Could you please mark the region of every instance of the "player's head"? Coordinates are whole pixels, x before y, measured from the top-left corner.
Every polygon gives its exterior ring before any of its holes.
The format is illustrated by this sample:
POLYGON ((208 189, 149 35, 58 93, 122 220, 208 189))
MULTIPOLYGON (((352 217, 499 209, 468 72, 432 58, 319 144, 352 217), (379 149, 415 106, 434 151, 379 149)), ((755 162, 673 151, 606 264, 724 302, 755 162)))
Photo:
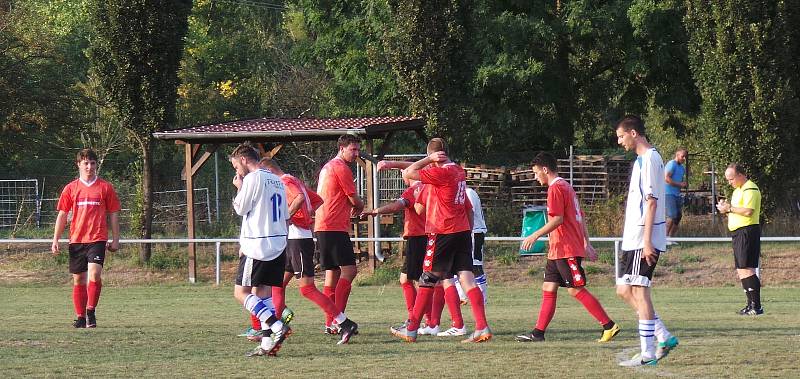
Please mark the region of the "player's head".
POLYGON ((427 145, 427 155, 437 152, 444 152, 447 156, 448 152, 446 143, 444 139, 439 137, 435 137, 430 140, 427 145))
POLYGON ((272 159, 268 157, 264 157, 260 159, 259 164, 262 168, 266 169, 276 174, 282 174, 283 172, 277 162, 272 159))
POLYGON ((555 178, 558 175, 557 170, 558 168, 556 159, 550 153, 542 152, 535 156, 532 163, 532 167, 536 180, 542 185, 549 185, 551 180, 555 178))
POLYGON ((675 160, 680 164, 684 164, 686 161, 688 154, 688 150, 684 147, 680 147, 676 150, 675 155, 675 160))
POLYGON ((358 157, 360 153, 360 147, 361 139, 357 136, 349 134, 344 134, 338 138, 338 156, 347 162, 350 163, 354 162, 358 157))
POLYGON ((645 126, 643 121, 639 116, 631 115, 625 115, 617 124, 615 130, 619 145, 623 146, 626 151, 635 150, 636 144, 645 138, 645 126))
POLYGON ((229 157, 230 162, 236 171, 237 175, 243 177, 250 172, 248 165, 257 165, 260 159, 259 152, 249 143, 246 142, 236 147, 229 157))
POLYGON ((732 163, 727 166, 724 175, 726 180, 732 187, 737 188, 741 187, 747 180, 747 176, 745 170, 740 163, 732 163))
POLYGON ((93 178, 96 174, 97 171, 98 157, 95 151, 90 148, 84 148, 79 151, 76 155, 76 164, 79 170, 81 177, 85 179, 93 178))

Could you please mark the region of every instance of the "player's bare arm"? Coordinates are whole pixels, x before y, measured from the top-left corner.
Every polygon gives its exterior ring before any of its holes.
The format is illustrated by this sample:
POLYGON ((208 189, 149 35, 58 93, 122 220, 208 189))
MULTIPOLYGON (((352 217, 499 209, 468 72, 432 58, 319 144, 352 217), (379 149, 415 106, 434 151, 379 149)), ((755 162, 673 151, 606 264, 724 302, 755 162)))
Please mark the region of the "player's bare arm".
POLYGON ((363 210, 364 206, 363 202, 359 197, 354 194, 354 195, 347 196, 353 207, 352 211, 351 212, 351 216, 355 216, 360 215, 363 210))
POLYGON ((426 167, 432 163, 439 162, 445 162, 449 159, 444 152, 440 151, 439 152, 435 152, 426 157, 419 160, 415 162, 406 168, 403 172, 403 178, 410 180, 420 180, 419 171, 426 167))
POLYGON ((59 240, 64 230, 66 225, 67 213, 63 211, 59 211, 56 220, 53 239, 51 247, 51 251, 53 255, 57 255, 60 251, 59 240))
POLYGON ((118 212, 114 212, 109 214, 109 218, 111 226, 112 232, 112 240, 107 245, 108 251, 113 252, 119 250, 120 245, 119 241, 120 237, 120 226, 119 221, 118 212))
POLYGON ((413 162, 401 161, 386 161, 382 160, 378 162, 377 169, 380 171, 395 169, 403 170, 409 167, 413 162))
POLYGON ((397 213, 403 211, 406 206, 405 201, 401 200, 396 200, 396 201, 378 208, 370 210, 366 210, 361 213, 361 217, 364 218, 368 216, 375 216, 380 214, 384 214, 397 213))
POLYGON ((583 233, 584 233, 584 242, 585 250, 587 257, 590 261, 594 261, 598 259, 597 253, 591 243, 589 236, 587 225, 585 218, 584 217, 581 221, 583 233))
POLYGON ((649 265, 653 265, 656 261, 657 257, 651 238, 657 205, 657 199, 649 195, 646 200, 645 209, 644 234, 644 239, 643 254, 645 259, 649 265))
POLYGON ((291 218, 301 207, 305 201, 305 197, 302 193, 298 193, 292 200, 289 205, 288 208, 288 212, 291 218))
POLYGON ((548 222, 541 228, 537 230, 529 236, 523 240, 522 245, 523 250, 528 250, 534 245, 537 240, 543 236, 548 234, 554 230, 563 223, 563 216, 559 215, 550 217, 548 222))

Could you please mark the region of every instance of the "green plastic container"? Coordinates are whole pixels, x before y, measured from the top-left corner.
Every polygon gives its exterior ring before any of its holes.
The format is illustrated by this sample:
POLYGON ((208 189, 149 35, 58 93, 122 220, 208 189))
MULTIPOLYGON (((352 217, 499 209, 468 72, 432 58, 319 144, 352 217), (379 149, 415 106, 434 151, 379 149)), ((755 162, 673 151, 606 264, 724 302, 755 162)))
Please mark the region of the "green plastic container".
MULTIPOLYGON (((526 237, 530 235, 535 231, 543 227, 547 221, 546 206, 532 206, 523 209, 523 216, 521 237, 526 237)), ((545 254, 546 242, 539 239, 529 250, 524 250, 520 248, 519 255, 540 255, 545 254)))

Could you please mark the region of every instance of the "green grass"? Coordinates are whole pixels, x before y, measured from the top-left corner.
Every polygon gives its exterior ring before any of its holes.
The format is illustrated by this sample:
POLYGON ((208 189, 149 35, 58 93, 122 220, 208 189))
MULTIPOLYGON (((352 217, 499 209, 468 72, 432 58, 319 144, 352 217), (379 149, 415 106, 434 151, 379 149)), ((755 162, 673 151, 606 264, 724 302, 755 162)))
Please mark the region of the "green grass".
MULTIPOLYGON (((488 317, 496 336, 487 344, 465 345, 452 340, 421 337, 417 344, 402 343, 390 336, 387 328, 405 318, 404 306, 398 286, 354 287, 347 312, 362 328, 350 345, 337 346, 333 337, 321 334, 322 314, 292 287, 287 291, 289 305, 295 310, 294 331, 277 358, 245 359, 242 354, 255 345, 235 335, 248 325, 243 309, 232 298, 230 285, 219 288, 202 285, 105 287, 98 311, 99 328, 76 330, 69 326, 72 317, 69 287, 0 287, 0 319, 4 321, 0 333, 0 371, 7 377, 62 377, 66 376, 123 377, 341 377, 423 377, 445 372, 450 377, 554 377, 567 360, 571 377, 800 377, 796 353, 800 340, 796 306, 800 301, 799 288, 764 288, 765 315, 757 318, 735 316, 744 298, 737 288, 655 288, 654 303, 669 328, 680 338, 680 347, 657 366, 634 370, 617 367, 618 358, 635 353, 639 344, 633 312, 613 296, 613 287, 590 288, 624 330, 613 343, 601 345, 593 342, 599 335, 599 326, 578 303, 562 291, 556 314, 547 334, 548 341, 539 345, 514 342, 513 335, 532 328, 540 297, 537 283, 525 288, 489 287, 488 317)), ((466 319, 471 320, 469 307, 463 307, 466 319)))

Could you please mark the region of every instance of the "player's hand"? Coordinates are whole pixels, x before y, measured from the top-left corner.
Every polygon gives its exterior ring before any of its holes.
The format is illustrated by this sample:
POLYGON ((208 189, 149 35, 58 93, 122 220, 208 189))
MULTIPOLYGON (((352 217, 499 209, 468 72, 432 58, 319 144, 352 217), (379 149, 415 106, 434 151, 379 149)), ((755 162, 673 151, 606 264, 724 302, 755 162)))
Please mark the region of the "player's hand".
POLYGON ((58 240, 54 240, 52 243, 51 247, 51 251, 53 255, 58 255, 60 251, 60 248, 58 240))
POLYGON ((589 261, 596 261, 598 257, 598 255, 596 251, 592 245, 587 245, 585 250, 586 252, 587 257, 589 261))
POLYGON ((377 214, 378 213, 374 211, 376 210, 365 210, 367 211, 363 211, 359 216, 359 217, 361 220, 365 220, 370 216, 376 216, 377 214))
POLYGON ((435 163, 442 162, 448 160, 448 158, 446 154, 442 151, 438 151, 431 154, 427 157, 433 162, 437 162, 435 163))
POLYGON ((377 170, 379 171, 383 171, 388 170, 392 168, 390 163, 384 160, 382 160, 377 163, 377 170))
POLYGON ((716 206, 719 212, 724 213, 728 213, 730 210, 730 206, 725 199, 720 199, 717 204, 716 206))
POLYGON ((655 264, 657 262, 658 254, 650 243, 645 243, 643 250, 644 259, 646 260, 647 264, 651 266, 655 264))
POLYGON ((115 252, 119 250, 120 244, 118 240, 114 240, 107 242, 107 250, 110 252, 115 252))
POLYGON ((241 187, 243 178, 237 174, 238 175, 235 175, 232 181, 232 184, 238 189, 242 188, 241 187))
POLYGON ((539 238, 534 235, 536 234, 533 234, 527 237, 522 241, 521 248, 524 250, 530 250, 531 248, 539 238))

